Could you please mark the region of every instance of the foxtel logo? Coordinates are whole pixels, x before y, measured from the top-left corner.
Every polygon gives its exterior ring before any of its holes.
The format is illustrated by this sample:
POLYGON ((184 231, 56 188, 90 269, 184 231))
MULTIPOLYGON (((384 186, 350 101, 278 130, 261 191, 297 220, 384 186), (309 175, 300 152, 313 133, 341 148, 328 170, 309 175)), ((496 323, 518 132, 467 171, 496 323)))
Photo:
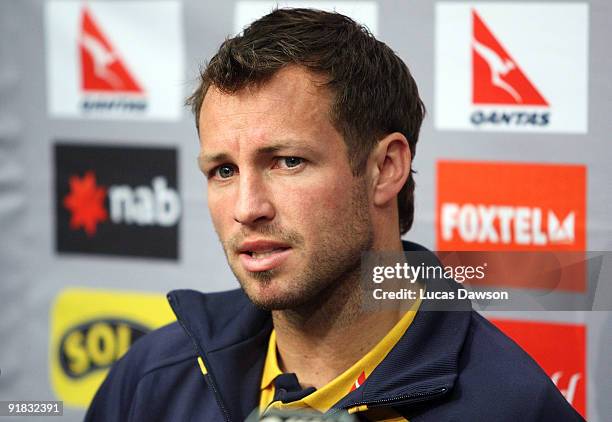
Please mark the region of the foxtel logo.
POLYGON ((529 250, 584 251, 586 247, 586 167, 582 165, 539 163, 490 162, 485 161, 438 161, 437 166, 437 246, 439 250, 470 250, 477 246, 481 250, 529 250))
POLYGON ((559 218, 552 209, 545 212, 540 207, 512 206, 502 206, 475 204, 444 203, 441 208, 441 220, 442 240, 447 241, 454 241, 456 234, 464 242, 503 244, 532 245, 565 244, 572 244, 575 240, 575 213, 571 212, 563 218, 559 218), (545 214, 547 223, 542 220, 545 214))

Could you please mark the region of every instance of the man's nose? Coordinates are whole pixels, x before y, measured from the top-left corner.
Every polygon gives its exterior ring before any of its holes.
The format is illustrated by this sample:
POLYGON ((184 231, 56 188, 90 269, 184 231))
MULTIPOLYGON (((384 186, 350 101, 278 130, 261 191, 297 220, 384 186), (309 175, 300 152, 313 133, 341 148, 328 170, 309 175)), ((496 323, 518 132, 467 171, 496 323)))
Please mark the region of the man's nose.
POLYGON ((245 225, 251 225, 274 219, 275 211, 273 205, 270 199, 268 190, 261 178, 255 175, 249 175, 242 173, 240 177, 238 192, 238 196, 234 210, 234 220, 245 225))

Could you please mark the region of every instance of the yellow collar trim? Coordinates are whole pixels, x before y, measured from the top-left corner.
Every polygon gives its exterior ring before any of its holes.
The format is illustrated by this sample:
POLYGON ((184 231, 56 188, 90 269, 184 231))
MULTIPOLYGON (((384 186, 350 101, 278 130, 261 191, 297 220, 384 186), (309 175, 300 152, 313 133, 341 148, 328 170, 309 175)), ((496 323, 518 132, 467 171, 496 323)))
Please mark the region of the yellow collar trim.
MULTIPOLYGON (((326 412, 336 403, 348 394, 362 372, 368 377, 398 342, 413 321, 421 302, 419 298, 388 333, 365 355, 353 365, 326 385, 300 400, 285 404, 278 402, 273 403, 274 407, 285 408, 289 407, 293 409, 307 407, 314 409, 320 412, 326 412)), ((260 408, 264 409, 268 407, 272 400, 274 388, 273 381, 282 372, 278 364, 276 349, 276 334, 274 329, 270 336, 266 359, 262 376, 261 388, 262 392, 260 408)))
POLYGON ((266 358, 260 387, 262 390, 266 388, 271 385, 275 378, 282 373, 281 369, 279 367, 277 358, 276 347, 276 334, 274 328, 270 335, 270 336, 266 358))

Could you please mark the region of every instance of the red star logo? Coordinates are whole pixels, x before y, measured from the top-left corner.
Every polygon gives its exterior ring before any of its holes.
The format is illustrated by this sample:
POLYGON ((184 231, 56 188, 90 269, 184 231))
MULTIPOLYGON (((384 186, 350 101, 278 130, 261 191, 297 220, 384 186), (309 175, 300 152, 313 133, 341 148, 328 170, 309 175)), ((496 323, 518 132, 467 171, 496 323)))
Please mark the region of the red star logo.
POLYGON ((70 177, 70 193, 64 198, 63 205, 71 212, 70 229, 77 230, 82 227, 90 238, 96 233, 97 224, 105 221, 109 218, 107 212, 104 206, 104 200, 106 196, 106 188, 97 186, 94 171, 89 171, 81 178, 74 176, 70 177))

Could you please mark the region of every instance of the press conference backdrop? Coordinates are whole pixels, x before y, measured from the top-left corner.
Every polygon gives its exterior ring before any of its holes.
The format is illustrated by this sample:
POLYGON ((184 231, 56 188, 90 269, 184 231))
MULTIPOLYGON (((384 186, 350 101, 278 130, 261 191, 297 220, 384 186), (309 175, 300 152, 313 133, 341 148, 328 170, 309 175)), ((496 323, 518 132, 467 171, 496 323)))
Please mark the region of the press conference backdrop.
MULTIPOLYGON (((0 5, 0 400, 63 400, 65 420, 79 420, 110 365, 141 335, 174 319, 163 295, 175 287, 217 291, 238 286, 225 261, 207 211, 205 182, 195 163, 199 147, 192 117, 182 104, 194 86, 200 63, 211 57, 224 38, 273 8, 268 1, 127 1, 5 0, 0 5)), ((573 250, 608 251, 612 249, 611 110, 612 98, 611 3, 605 0, 574 2, 441 2, 422 0, 406 1, 291 2, 282 4, 338 10, 367 25, 377 37, 390 45, 410 66, 428 110, 416 153, 416 222, 406 238, 438 250, 573 250), (499 231, 504 212, 532 229, 523 232, 499 231), (496 226, 484 224, 497 218, 496 226)), ((488 312, 487 316, 532 354, 579 413, 594 421, 609 420, 612 410, 612 317, 610 312, 488 312)), ((610 280, 600 280, 601 288, 609 288, 610 280)))

